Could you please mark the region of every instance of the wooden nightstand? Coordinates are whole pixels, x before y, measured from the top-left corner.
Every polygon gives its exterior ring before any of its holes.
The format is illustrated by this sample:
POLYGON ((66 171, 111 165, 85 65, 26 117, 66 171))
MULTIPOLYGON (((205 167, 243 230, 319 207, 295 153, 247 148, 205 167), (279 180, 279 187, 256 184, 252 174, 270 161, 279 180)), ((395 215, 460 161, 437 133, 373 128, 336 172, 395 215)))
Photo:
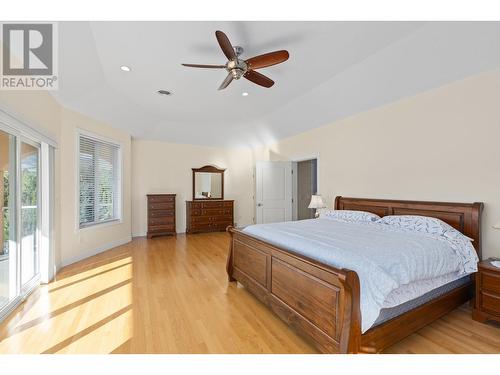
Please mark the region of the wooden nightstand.
POLYGON ((478 271, 475 280, 475 295, 474 306, 472 315, 473 319, 481 322, 485 322, 489 320, 495 320, 500 322, 500 269, 491 265, 490 261, 495 259, 489 259, 480 262, 478 265, 478 271))

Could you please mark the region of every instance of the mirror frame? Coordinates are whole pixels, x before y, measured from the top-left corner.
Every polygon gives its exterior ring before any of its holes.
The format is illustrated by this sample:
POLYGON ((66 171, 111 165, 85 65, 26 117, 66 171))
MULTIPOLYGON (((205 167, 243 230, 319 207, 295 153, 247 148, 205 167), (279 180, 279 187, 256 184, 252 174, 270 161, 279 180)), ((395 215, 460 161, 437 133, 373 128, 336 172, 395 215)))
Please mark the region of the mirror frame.
POLYGON ((192 190, 193 200, 199 201, 214 200, 224 200, 224 175, 225 169, 222 169, 212 165, 207 165, 200 168, 192 168, 192 190), (221 197, 219 198, 196 198, 195 185, 195 176, 197 172, 202 172, 217 173, 221 174, 221 197))

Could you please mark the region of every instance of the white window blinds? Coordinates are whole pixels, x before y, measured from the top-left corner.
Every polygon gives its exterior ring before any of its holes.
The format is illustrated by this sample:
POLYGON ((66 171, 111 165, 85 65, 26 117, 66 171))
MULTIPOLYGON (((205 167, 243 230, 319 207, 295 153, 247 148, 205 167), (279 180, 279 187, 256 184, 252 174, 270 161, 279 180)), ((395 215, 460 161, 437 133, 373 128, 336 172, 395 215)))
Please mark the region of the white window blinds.
POLYGON ((80 227, 84 227, 108 221, 116 220, 120 219, 120 188, 121 184, 120 179, 119 147, 115 145, 83 135, 79 136, 79 200, 80 204, 79 215, 79 221, 80 227))

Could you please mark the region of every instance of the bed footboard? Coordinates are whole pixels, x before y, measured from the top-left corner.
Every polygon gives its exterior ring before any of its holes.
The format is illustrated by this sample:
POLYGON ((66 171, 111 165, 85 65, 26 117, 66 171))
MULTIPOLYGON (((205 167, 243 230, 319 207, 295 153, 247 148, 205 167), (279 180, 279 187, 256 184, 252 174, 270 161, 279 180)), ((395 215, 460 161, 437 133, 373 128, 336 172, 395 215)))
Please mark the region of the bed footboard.
POLYGON ((237 229, 229 226, 228 231, 231 235, 231 241, 227 263, 227 270, 229 281, 238 281, 251 293, 270 308, 283 320, 303 336, 311 341, 322 353, 356 353, 360 351, 361 337, 359 297, 359 279, 354 271, 336 269, 302 256, 296 255, 249 236, 237 229))

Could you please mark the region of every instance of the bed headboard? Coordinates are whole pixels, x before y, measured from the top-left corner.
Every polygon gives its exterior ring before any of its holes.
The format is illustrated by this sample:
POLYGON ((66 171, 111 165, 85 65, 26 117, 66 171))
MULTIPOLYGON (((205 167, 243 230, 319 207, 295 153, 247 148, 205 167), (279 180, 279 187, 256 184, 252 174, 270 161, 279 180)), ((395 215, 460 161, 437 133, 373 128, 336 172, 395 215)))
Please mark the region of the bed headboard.
POLYGON ((378 199, 352 198, 337 196, 335 199, 335 204, 334 208, 338 210, 357 210, 371 212, 383 217, 389 215, 417 215, 433 217, 437 218, 447 223, 467 236, 474 239, 473 244, 481 260, 481 215, 483 207, 483 202, 469 203, 429 202, 421 201, 389 200, 378 199))

